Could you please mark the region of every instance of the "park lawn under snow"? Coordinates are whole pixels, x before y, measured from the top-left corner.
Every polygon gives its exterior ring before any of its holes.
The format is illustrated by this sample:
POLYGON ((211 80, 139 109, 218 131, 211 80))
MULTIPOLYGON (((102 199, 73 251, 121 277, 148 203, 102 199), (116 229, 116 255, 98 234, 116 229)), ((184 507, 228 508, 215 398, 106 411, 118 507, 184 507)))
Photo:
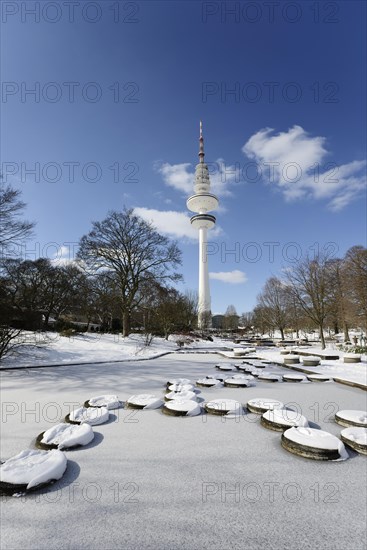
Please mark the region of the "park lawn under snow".
POLYGON ((0 368, 30 367, 34 366, 68 364, 72 363, 77 364, 96 362, 103 362, 149 358, 177 349, 176 340, 166 340, 162 338, 154 338, 150 346, 144 346, 144 335, 133 334, 126 338, 119 335, 91 333, 83 334, 78 334, 69 338, 53 332, 35 334, 39 346, 29 345, 20 347, 15 354, 5 357, 0 363, 0 368))
MULTIPOLYGON (((320 462, 297 457, 280 447, 281 434, 261 427, 259 415, 243 414, 230 419, 212 415, 201 415, 187 418, 166 416, 159 410, 140 410, 118 409, 110 412, 110 422, 93 428, 95 436, 90 445, 66 452, 68 467, 62 479, 48 488, 20 498, 4 497, 1 504, 1 550, 20 548, 43 550, 118 548, 130 550, 218 550, 228 549, 271 550, 324 550, 365 549, 366 501, 367 474, 365 457, 348 450, 349 460, 335 462, 320 462)), ((229 361, 214 354, 176 353, 148 361, 4 371, 0 373, 2 385, 2 443, 1 460, 5 460, 30 447, 37 435, 61 421, 64 416, 93 396, 115 394, 124 402, 133 394, 152 394, 163 397, 168 379, 186 378, 193 381, 218 372, 214 365, 229 361)), ((254 398, 275 399, 295 408, 308 419, 312 428, 319 428, 339 437, 343 427, 333 422, 336 410, 366 409, 366 393, 360 389, 333 383, 269 383, 256 381, 256 386, 247 388, 201 388, 200 397, 206 401, 218 399, 233 399, 243 404, 254 398)), ((277 367, 273 370, 280 374, 289 370, 277 367)))

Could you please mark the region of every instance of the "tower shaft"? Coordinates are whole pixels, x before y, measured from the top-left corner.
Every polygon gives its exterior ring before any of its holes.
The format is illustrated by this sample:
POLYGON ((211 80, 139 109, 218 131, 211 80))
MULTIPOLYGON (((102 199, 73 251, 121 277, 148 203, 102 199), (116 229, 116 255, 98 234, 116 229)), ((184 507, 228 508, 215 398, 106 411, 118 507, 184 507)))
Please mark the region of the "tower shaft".
POLYGON ((192 226, 199 230, 199 277, 198 300, 198 327, 202 330, 211 326, 211 305, 209 281, 208 261, 207 252, 207 231, 213 227, 216 222, 216 218, 212 215, 208 213, 218 207, 219 202, 216 196, 210 193, 210 180, 208 167, 204 160, 204 142, 202 130, 202 124, 200 121, 199 154, 199 163, 196 167, 195 174, 194 194, 187 199, 187 206, 190 211, 197 213, 190 218, 192 226))

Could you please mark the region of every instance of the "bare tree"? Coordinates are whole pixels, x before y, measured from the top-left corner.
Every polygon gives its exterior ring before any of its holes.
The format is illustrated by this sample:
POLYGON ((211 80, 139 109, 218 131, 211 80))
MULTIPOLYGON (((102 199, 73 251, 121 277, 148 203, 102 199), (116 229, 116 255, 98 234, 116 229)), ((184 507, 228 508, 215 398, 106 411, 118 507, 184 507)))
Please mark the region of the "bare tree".
POLYGON ((143 283, 147 284, 158 282, 162 284, 168 281, 178 281, 182 277, 177 273, 171 270, 181 263, 181 253, 176 243, 170 243, 167 237, 160 235, 153 226, 134 214, 132 209, 126 209, 122 212, 111 211, 103 222, 92 222, 93 229, 81 239, 78 254, 78 258, 84 262, 88 270, 93 273, 108 272, 116 276, 123 322, 123 336, 128 336, 130 331, 130 320, 132 310, 137 307, 143 299, 143 295, 140 291, 143 283))
POLYGON ((308 318, 313 321, 318 328, 322 347, 325 350, 324 325, 329 311, 329 307, 331 292, 331 281, 328 256, 325 254, 320 254, 313 258, 307 256, 291 269, 287 271, 287 276, 290 287, 298 303, 308 318))
POLYGON ((290 307, 289 292, 285 284, 281 280, 276 277, 272 277, 267 280, 263 289, 258 298, 258 302, 261 307, 269 325, 273 328, 280 330, 282 340, 284 340, 284 330, 286 329, 289 319, 289 311, 290 307))
POLYGON ((355 325, 360 327, 366 334, 367 330, 367 249, 361 246, 354 246, 347 251, 344 259, 342 269, 342 279, 348 301, 348 313, 355 325))
POLYGON ((8 257, 15 254, 16 247, 19 247, 20 241, 30 237, 35 224, 22 219, 23 211, 26 205, 20 198, 21 191, 13 189, 10 185, 5 186, 0 182, 0 253, 2 258, 8 257))

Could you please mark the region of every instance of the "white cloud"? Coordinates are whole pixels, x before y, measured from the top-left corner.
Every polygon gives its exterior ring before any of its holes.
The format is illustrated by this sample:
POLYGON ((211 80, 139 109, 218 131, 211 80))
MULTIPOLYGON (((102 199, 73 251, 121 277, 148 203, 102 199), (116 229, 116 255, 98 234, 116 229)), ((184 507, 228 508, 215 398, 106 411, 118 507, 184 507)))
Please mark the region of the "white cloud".
POLYGON ((217 280, 225 283, 234 284, 239 284, 247 282, 247 277, 245 273, 239 270, 234 270, 229 272, 210 272, 209 275, 210 279, 217 280))
MULTIPOLYGON (((198 231, 191 226, 190 220, 190 216, 185 213, 176 211, 163 211, 141 207, 134 208, 134 213, 144 219, 144 220, 153 224, 159 233, 165 234, 174 238, 186 238, 197 241, 198 239, 198 231)), ((221 234, 222 232, 220 227, 216 227, 208 232, 209 238, 215 237, 221 234)))
POLYGON ((245 155, 257 163, 262 174, 269 182, 275 184, 288 202, 305 198, 322 199, 328 201, 328 207, 332 210, 337 211, 342 209, 361 194, 366 185, 366 178, 363 172, 367 161, 355 161, 338 166, 334 163, 325 162, 328 152, 325 146, 326 139, 322 137, 312 137, 301 127, 297 125, 285 132, 274 134, 274 130, 270 128, 263 129, 252 136, 242 148, 245 155))
MULTIPOLYGON (((187 197, 194 192, 195 169, 191 163, 184 163, 172 165, 168 163, 155 163, 156 170, 163 176, 163 180, 166 185, 184 193, 187 197)), ((227 165, 223 159, 218 159, 214 162, 208 163, 211 185, 211 191, 220 197, 233 195, 228 186, 239 183, 241 178, 240 165, 227 165)))
POLYGON ((55 244, 55 251, 50 261, 55 265, 59 266, 71 264, 75 264, 77 263, 75 258, 78 247, 78 243, 71 243, 68 245, 62 245, 60 246, 55 244))

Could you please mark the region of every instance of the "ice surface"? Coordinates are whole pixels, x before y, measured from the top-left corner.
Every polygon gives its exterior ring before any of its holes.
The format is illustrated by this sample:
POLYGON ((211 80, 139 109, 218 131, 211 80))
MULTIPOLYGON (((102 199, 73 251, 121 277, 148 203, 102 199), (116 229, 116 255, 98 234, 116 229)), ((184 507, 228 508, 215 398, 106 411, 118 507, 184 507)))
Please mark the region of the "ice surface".
POLYGON ((93 440, 94 434, 91 425, 84 423, 80 425, 74 425, 67 423, 60 423, 45 431, 41 443, 57 445, 60 450, 79 445, 87 445, 93 440))
POLYGON ((67 467, 67 459, 63 452, 56 450, 47 451, 37 450, 24 450, 17 455, 7 460, 0 467, 0 481, 16 485, 27 485, 27 489, 33 488, 41 484, 47 483, 48 481, 61 479, 67 467))

